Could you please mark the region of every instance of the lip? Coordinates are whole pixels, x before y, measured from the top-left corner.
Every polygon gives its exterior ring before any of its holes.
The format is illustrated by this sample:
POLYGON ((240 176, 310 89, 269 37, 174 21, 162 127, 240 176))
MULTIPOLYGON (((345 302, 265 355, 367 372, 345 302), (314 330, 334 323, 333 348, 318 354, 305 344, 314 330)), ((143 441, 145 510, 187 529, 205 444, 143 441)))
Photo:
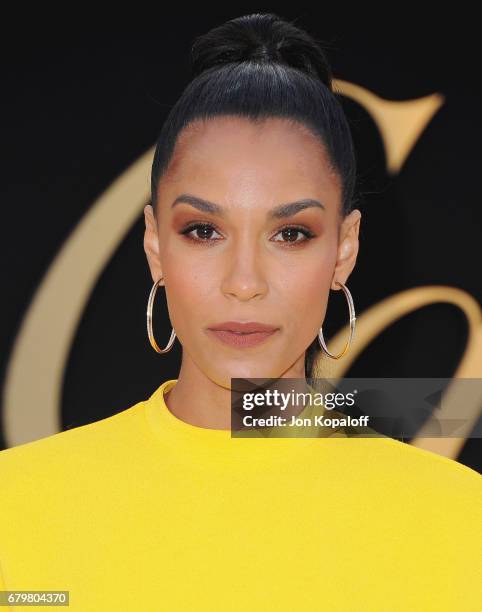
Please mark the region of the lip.
POLYGON ((240 348, 257 346, 272 336, 279 328, 274 326, 255 322, 235 322, 231 321, 213 325, 207 329, 207 332, 226 344, 240 348))
POLYGON ((252 347, 260 344, 275 334, 277 330, 273 330, 269 332, 238 333, 225 330, 216 330, 208 329, 207 332, 226 344, 233 346, 242 348, 247 347, 252 347))
POLYGON ((257 322, 244 322, 229 321, 217 324, 214 324, 209 327, 210 330, 244 333, 267 332, 273 332, 278 328, 275 326, 261 323, 257 322))

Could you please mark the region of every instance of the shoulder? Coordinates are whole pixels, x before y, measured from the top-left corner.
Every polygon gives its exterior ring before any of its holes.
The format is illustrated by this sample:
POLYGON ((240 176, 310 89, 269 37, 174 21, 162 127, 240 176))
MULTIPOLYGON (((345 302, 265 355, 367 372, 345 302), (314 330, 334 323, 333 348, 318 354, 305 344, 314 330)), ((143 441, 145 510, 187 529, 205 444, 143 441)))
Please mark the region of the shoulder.
MULTIPOLYGON (((383 463, 384 467, 372 468, 379 477, 390 480, 400 491, 405 508, 422 508, 429 512, 434 520, 439 516, 441 520, 459 520, 476 525, 482 526, 482 475, 473 469, 455 460, 392 438, 388 437, 377 439, 365 439, 366 442, 374 442, 378 451, 371 456, 371 465, 383 463)), ((387 483, 387 490, 391 489, 387 483)))
POLYGON ((402 502, 405 508, 443 506, 448 510, 475 515, 482 524, 482 475, 470 467, 458 461, 387 436, 377 437, 353 437, 342 435, 333 437, 333 450, 339 459, 339 471, 347 473, 347 479, 356 480, 363 483, 364 490, 373 494, 382 491, 387 495, 402 502))
MULTIPOLYGON (((434 452, 430 451, 382 434, 368 427, 342 425, 334 430, 332 437, 356 441, 351 447, 355 454, 358 450, 376 462, 382 461, 385 466, 390 468, 393 474, 409 474, 412 481, 421 480, 429 478, 434 482, 438 479, 443 479, 455 480, 482 493, 482 475, 475 470, 462 463, 434 452)), ((347 417, 339 413, 340 421, 347 417)))
POLYGON ((461 551, 480 565, 480 550, 482 543, 482 476, 471 468, 457 461, 389 437, 379 438, 349 438, 333 440, 336 444, 336 456, 340 458, 337 465, 336 477, 346 482, 352 498, 357 500, 353 507, 359 514, 368 515, 370 523, 396 530, 400 538, 422 548, 417 550, 417 555, 424 554, 423 546, 432 551, 431 555, 453 555, 453 559, 458 559, 461 551))
POLYGON ((120 449, 128 436, 142 416, 142 408, 145 402, 140 402, 122 411, 91 423, 64 430, 53 435, 0 450, 0 485, 4 493, 10 487, 18 487, 20 483, 32 484, 40 479, 45 483, 50 477, 54 478, 63 474, 71 476, 73 471, 89 466, 103 458, 109 457, 116 448, 120 449))
POLYGON ((427 473, 432 474, 437 473, 464 481, 473 483, 478 488, 482 487, 482 475, 475 470, 464 464, 456 460, 422 448, 417 447, 390 437, 384 436, 381 440, 387 452, 390 453, 395 461, 400 461, 402 467, 405 465, 422 470, 422 473, 427 473))

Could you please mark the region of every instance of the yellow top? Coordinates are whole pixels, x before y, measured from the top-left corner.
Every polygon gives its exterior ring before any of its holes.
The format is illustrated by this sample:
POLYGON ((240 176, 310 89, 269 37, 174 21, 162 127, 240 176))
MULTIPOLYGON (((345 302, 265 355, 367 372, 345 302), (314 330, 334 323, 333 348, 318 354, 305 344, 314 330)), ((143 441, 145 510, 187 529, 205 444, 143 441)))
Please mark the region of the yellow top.
POLYGON ((232 438, 230 431, 207 429, 188 424, 169 412, 162 395, 177 382, 168 379, 147 399, 113 416, 0 452, 0 576, 0 590, 70 591, 70 610, 86 612, 125 611, 264 611, 269 608, 286 611, 473 611, 482 609, 482 476, 465 465, 389 438, 232 438))

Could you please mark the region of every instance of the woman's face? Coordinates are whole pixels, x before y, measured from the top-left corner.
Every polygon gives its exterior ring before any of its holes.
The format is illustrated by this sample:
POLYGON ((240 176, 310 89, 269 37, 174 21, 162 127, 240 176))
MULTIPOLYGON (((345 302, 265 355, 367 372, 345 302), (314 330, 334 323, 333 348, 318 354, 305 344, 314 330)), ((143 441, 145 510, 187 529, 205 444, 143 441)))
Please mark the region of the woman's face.
MULTIPOLYGON (((300 125, 281 118, 255 124, 248 119, 229 116, 192 124, 180 135, 168 173, 160 180, 155 217, 149 204, 145 209, 146 231, 144 244, 153 280, 163 277, 171 322, 183 347, 183 366, 197 369, 219 385, 230 388, 230 378, 304 378, 305 351, 315 338, 324 320, 330 288, 338 290, 334 280, 345 282, 354 266, 358 249, 359 210, 355 210, 346 218, 341 218, 341 187, 318 140, 300 125), (256 346, 243 347, 227 344, 208 329, 227 321, 265 323, 278 329, 256 346), (192 206, 201 200, 214 205, 210 211, 192 206), (281 206, 301 201, 310 205, 278 210, 281 206)), ((158 342, 166 344, 169 328, 158 342)))

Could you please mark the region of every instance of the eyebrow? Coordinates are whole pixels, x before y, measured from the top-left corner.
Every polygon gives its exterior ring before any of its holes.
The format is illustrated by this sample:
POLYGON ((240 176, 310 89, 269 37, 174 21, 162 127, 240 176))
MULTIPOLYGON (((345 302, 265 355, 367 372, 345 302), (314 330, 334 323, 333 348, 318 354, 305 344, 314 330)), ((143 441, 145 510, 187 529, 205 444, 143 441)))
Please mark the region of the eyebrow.
MULTIPOLYGON (((307 198, 288 203, 282 204, 270 209, 267 213, 268 218, 272 218, 277 219, 291 216, 304 209, 312 207, 317 207, 325 210, 325 206, 318 200, 307 198)), ((203 212, 217 215, 225 217, 225 210, 222 206, 201 198, 188 194, 182 194, 176 198, 171 207, 172 208, 181 203, 186 203, 203 212)))

